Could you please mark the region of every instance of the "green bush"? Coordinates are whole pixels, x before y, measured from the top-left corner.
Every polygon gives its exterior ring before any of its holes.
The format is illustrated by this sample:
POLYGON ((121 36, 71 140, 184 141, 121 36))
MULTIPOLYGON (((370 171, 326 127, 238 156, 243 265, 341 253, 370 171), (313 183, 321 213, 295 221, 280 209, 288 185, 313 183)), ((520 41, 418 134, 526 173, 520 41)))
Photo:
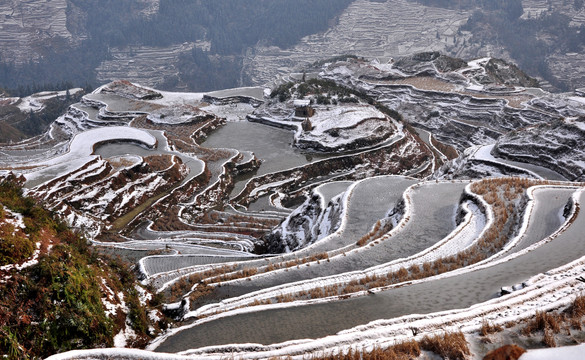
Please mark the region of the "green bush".
MULTIPOLYGON (((41 254, 38 263, 19 271, 14 270, 0 286, 0 354, 6 354, 8 359, 23 359, 45 357, 55 353, 76 349, 113 346, 113 335, 118 331, 121 324, 106 315, 102 301, 102 280, 106 280, 110 288, 116 293, 122 292, 130 308, 129 316, 138 335, 144 337, 148 328, 146 311, 140 303, 135 287, 136 277, 122 262, 105 260, 92 249, 84 238, 74 233, 31 199, 23 197, 17 185, 5 182, 0 184, 0 203, 13 211, 18 211, 24 215, 26 236, 4 236, 0 242, 0 264, 15 262, 14 255, 26 258, 34 249, 34 243, 42 240, 52 242, 51 252, 41 254)), ((6 230, 11 230, 7 225, 6 230)))

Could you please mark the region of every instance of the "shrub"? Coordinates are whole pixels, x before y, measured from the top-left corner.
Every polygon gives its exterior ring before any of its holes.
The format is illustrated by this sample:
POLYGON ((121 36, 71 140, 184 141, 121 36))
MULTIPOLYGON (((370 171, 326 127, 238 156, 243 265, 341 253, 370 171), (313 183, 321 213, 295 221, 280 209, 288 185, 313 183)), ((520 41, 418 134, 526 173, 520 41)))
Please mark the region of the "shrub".
POLYGON ((486 354, 483 360, 499 360, 503 359, 510 360, 518 360, 522 354, 526 352, 524 349, 516 345, 506 345, 494 350, 493 350, 486 354))
POLYGON ((136 331, 141 334, 146 334, 148 331, 148 323, 146 311, 143 306, 141 306, 139 298, 136 289, 131 289, 133 290, 129 292, 127 302, 129 310, 128 317, 130 321, 132 328, 136 331))
POLYGON ((42 242, 45 248, 39 257, 38 263, 19 271, 13 271, 5 283, 0 284, 0 298, 2 302, 0 309, 0 354, 7 354, 8 358, 21 359, 45 357, 54 353, 83 348, 107 347, 113 345, 113 337, 120 324, 107 316, 102 303, 102 287, 105 281, 115 294, 122 292, 130 307, 130 316, 142 331, 147 327, 140 321, 145 319, 144 310, 136 295, 132 297, 129 292, 136 292, 133 287, 136 282, 134 275, 121 263, 105 260, 89 247, 86 240, 71 231, 48 212, 28 198, 24 198, 16 186, 0 182, 0 202, 25 216, 26 233, 34 241, 42 242), (47 242, 54 246, 47 251, 47 242))
POLYGON ((420 343, 421 348, 435 353, 446 359, 453 360, 466 360, 466 355, 470 355, 468 344, 463 333, 461 332, 447 332, 441 335, 436 335, 431 337, 425 336, 420 343))
POLYGON ((560 333, 560 316, 557 314, 553 314, 541 311, 537 311, 534 319, 530 320, 526 326, 522 331, 526 335, 539 331, 551 330, 554 333, 560 333))
POLYGON ((367 352, 362 352, 354 349, 350 349, 346 352, 340 352, 328 355, 314 356, 309 359, 313 360, 409 360, 420 356, 421 352, 418 342, 411 340, 413 341, 408 341, 386 348, 377 347, 372 350, 367 352))
POLYGON ((490 323, 484 319, 483 321, 482 319, 482 325, 480 329, 480 335, 483 336, 487 336, 487 335, 499 332, 503 330, 503 327, 499 325, 495 325, 490 323))
POLYGON ((11 264, 19 263, 28 258, 33 254, 34 249, 34 245, 30 238, 20 231, 16 231, 13 225, 8 223, 0 224, 0 266, 11 264))
POLYGON ((585 316, 585 296, 581 295, 580 295, 575 298, 575 299, 571 305, 566 311, 569 316, 575 318, 580 318, 584 316, 585 316))

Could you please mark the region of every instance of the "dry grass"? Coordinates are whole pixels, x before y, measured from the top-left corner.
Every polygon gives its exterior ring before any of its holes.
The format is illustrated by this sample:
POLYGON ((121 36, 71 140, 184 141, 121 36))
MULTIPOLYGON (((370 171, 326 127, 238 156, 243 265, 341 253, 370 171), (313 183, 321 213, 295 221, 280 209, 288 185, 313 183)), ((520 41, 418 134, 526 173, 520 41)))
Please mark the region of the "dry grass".
POLYGON ((482 321, 482 325, 479 332, 481 336, 487 336, 491 334, 503 331, 503 327, 499 325, 495 325, 491 323, 490 324, 487 320, 483 319, 482 321))
MULTIPOLYGON (((472 191, 483 197, 490 205, 494 213, 494 222, 481 239, 469 249, 455 255, 418 265, 414 265, 380 276, 371 275, 345 284, 335 284, 321 288, 278 296, 275 300, 281 302, 337 296, 344 299, 350 294, 403 282, 429 277, 473 264, 500 250, 508 239, 518 215, 515 206, 527 187, 537 185, 552 184, 551 182, 517 178, 501 178, 478 181, 472 185, 472 191)), ((259 273, 291 268, 295 266, 308 265, 312 262, 329 261, 329 254, 325 252, 305 257, 278 263, 268 263, 265 267, 244 269, 236 272, 234 268, 217 270, 207 273, 192 275, 196 278, 177 282, 174 287, 184 289, 190 284, 197 283, 204 279, 208 282, 220 282, 243 278, 248 278, 259 273)), ((585 298, 581 297, 575 301, 575 314, 585 314, 585 298)), ((501 327, 485 323, 481 330, 483 336, 494 332, 501 331, 501 327)), ((547 318, 546 322, 551 331, 558 332, 560 326, 553 321, 547 318)), ((380 231, 384 227, 379 223, 373 228, 372 233, 380 231)), ((252 306, 263 302, 254 301, 247 305, 252 306)), ((572 324, 576 327, 580 320, 573 320, 572 324)), ((542 317, 546 315, 537 315, 538 321, 542 321, 542 317)), ((216 217, 216 214, 210 213, 209 217, 216 217)), ((250 220, 243 217, 236 220, 250 220)), ((534 330, 526 330, 528 334, 534 330)))
POLYGON ((543 336, 542 343, 548 347, 555 347, 557 346, 556 343, 554 336, 554 335, 551 330, 545 328, 543 336))
POLYGON ((458 157, 459 155, 457 151, 453 146, 440 142, 432 135, 431 134, 430 140, 431 144, 437 149, 444 155, 446 156, 448 160, 452 160, 458 157))
POLYGON ((582 319, 585 314, 585 295, 578 295, 575 299, 569 308, 564 312, 566 320, 569 322, 570 327, 576 330, 582 330, 582 319))
POLYGON ((522 331, 523 334, 528 335, 540 331, 551 331, 555 334, 559 333, 561 329, 561 323, 563 322, 563 318, 560 314, 543 312, 544 311, 537 311, 534 319, 530 320, 522 331))
POLYGON ((205 281, 206 285, 209 285, 212 281, 208 279, 217 277, 223 274, 229 273, 235 270, 235 266, 226 266, 228 265, 217 268, 199 273, 195 273, 190 275, 186 277, 182 277, 173 284, 169 289, 170 301, 172 302, 176 301, 184 294, 191 289, 193 285, 197 284, 201 284, 205 281))
POLYGON ((509 360, 515 360, 520 358, 526 351, 522 348, 516 345, 505 345, 501 347, 491 351, 484 356, 483 360, 500 360, 504 359, 509 360))
MULTIPOLYGON (((385 276, 367 276, 357 281, 352 281, 341 288, 340 294, 345 295, 370 289, 388 286, 394 284, 426 278, 465 267, 483 260, 499 251, 509 239, 519 215, 519 211, 515 206, 528 187, 538 185, 553 184, 553 182, 520 178, 499 178, 497 179, 487 179, 475 182, 471 188, 473 192, 483 197, 491 207, 494 214, 494 222, 481 238, 470 248, 455 255, 441 258, 431 262, 426 262, 421 265, 412 265, 407 269, 403 267, 396 271, 390 272, 385 276)), ((383 228, 381 224, 377 224, 373 231, 363 237, 357 242, 357 246, 363 246, 369 242, 373 234, 383 228)), ((299 259, 285 263, 283 266, 289 267, 300 264, 304 264, 306 259, 299 259)), ((300 298, 300 294, 296 294, 295 298, 300 298)))
POLYGON ((585 316, 585 295, 580 295, 575 298, 575 299, 571 305, 566 311, 567 315, 572 318, 579 318, 579 319, 584 316, 585 316))
POLYGON ((380 238, 383 234, 387 232, 386 228, 383 224, 381 220, 378 220, 371 231, 360 238, 356 243, 357 246, 361 247, 365 245, 369 242, 376 239, 380 238))
POLYGON ((370 351, 360 351, 355 349, 351 349, 347 352, 339 352, 334 354, 324 355, 313 355, 308 359, 315 360, 408 360, 416 358, 421 355, 421 350, 418 342, 411 340, 386 348, 381 348, 377 347, 370 351))
POLYGON ((213 287, 209 286, 206 282, 202 282, 192 291, 189 297, 192 302, 194 302, 198 299, 209 294, 213 291, 213 287))
POLYGON ((537 311, 534 317, 526 322, 525 326, 521 331, 522 335, 529 336, 533 334, 542 332, 543 336, 542 343, 549 347, 556 347, 555 335, 560 333, 563 329, 568 335, 572 335, 570 329, 578 330, 582 330, 582 320, 585 315, 585 295, 579 295, 574 300, 572 304, 565 310, 561 313, 537 311))
POLYGON ((435 353, 446 359, 453 360, 465 360, 467 355, 471 354, 467 342, 463 333, 461 332, 447 332, 442 335, 436 335, 431 337, 425 336, 420 343, 420 347, 425 350, 434 352, 435 353))

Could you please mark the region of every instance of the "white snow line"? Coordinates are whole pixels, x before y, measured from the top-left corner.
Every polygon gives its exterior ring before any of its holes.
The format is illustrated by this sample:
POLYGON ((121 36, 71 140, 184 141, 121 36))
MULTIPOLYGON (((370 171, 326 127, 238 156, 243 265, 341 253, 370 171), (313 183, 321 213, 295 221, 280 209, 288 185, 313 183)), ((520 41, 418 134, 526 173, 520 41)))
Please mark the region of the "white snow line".
MULTIPOLYGON (((292 356, 297 360, 311 352, 321 352, 325 349, 329 352, 346 351, 351 348, 369 350, 376 346, 382 348, 393 345, 397 342, 414 339, 419 340, 424 336, 451 330, 469 333, 478 331, 483 321, 488 321, 501 325, 511 321, 515 322, 532 317, 535 311, 545 311, 558 309, 567 305, 572 301, 574 294, 585 290, 585 284, 575 281, 574 277, 582 272, 581 268, 585 262, 585 256, 571 263, 551 271, 549 275, 541 275, 536 278, 533 286, 523 289, 504 298, 497 298, 465 308, 420 315, 412 314, 386 320, 382 319, 342 331, 336 334, 317 339, 294 340, 272 345, 248 344, 235 344, 205 347, 181 352, 181 354, 213 359, 222 354, 229 353, 233 356, 255 359, 277 356, 292 356), (563 280, 555 280, 553 274, 564 274, 563 280), (415 330, 417 335, 413 336, 415 330)), ((154 349, 168 337, 150 344, 148 349, 154 349)))
MULTIPOLYGON (((386 274, 390 269, 395 270, 401 265, 406 266, 416 262, 416 259, 431 254, 430 261, 444 255, 440 249, 459 235, 464 227, 469 225, 471 216, 466 216, 466 220, 459 226, 446 238, 432 247, 410 257, 397 260, 363 270, 356 271, 330 276, 285 284, 270 288, 257 291, 234 298, 226 299, 218 303, 207 305, 186 314, 185 318, 208 316, 213 318, 226 316, 223 312, 229 312, 242 306, 249 305, 252 300, 262 300, 271 299, 277 296, 291 294, 312 289, 318 287, 343 284, 353 280, 358 280, 366 276, 386 274)), ((519 256, 537 247, 536 244, 517 254, 513 254, 499 261, 491 261, 502 254, 501 252, 483 261, 468 267, 428 278, 408 282, 417 283, 450 276, 492 266, 519 256)), ((493 223, 494 217, 490 206, 479 196, 470 191, 471 183, 466 186, 466 190, 470 196, 476 198, 483 206, 488 220, 474 242, 480 239, 493 223)), ((296 301, 285 305, 279 304, 265 305, 271 308, 285 307, 313 303, 334 301, 338 299, 338 295, 333 297, 311 300, 296 301)), ((524 222, 519 234, 505 249, 511 248, 524 234, 527 228, 528 219, 532 212, 524 216, 524 222)), ((383 287, 369 290, 375 292, 383 291, 400 285, 393 284, 383 287)), ((363 291, 352 296, 364 296, 367 292, 363 291)), ((566 226, 558 229, 556 233, 563 232, 566 226)), ((286 271, 286 269, 279 269, 278 271, 286 271)), ((461 249, 454 249, 456 253, 461 249)), ((403 220, 407 217, 405 213, 403 220)), ((541 240, 538 245, 542 244, 541 240)))
MULTIPOLYGON (((395 138, 390 144, 386 144, 379 147, 375 146, 356 153, 352 153, 353 156, 357 156, 371 151, 375 149, 382 148, 388 148, 395 144, 399 141, 405 138, 406 136, 400 125, 395 122, 395 120, 392 120, 397 127, 398 133, 395 138)), ((276 171, 272 172, 251 178, 246 184, 243 188, 241 192, 232 198, 233 199, 237 198, 242 195, 246 190, 249 184, 256 179, 260 177, 269 177, 273 175, 281 173, 283 171, 276 171)), ((332 157, 326 159, 313 162, 309 164, 287 169, 287 171, 296 171, 301 170, 308 165, 326 161, 328 161, 348 156, 348 154, 341 155, 332 157)))
MULTIPOLYGON (((407 266, 416 262, 416 260, 426 256, 432 260, 444 256, 444 246, 450 243, 460 235, 463 229, 471 225, 473 217, 470 211, 465 220, 444 239, 430 248, 409 257, 395 260, 390 262, 365 269, 334 275, 288 283, 242 295, 238 297, 225 299, 218 303, 209 304, 185 314, 185 318, 207 316, 232 310, 249 304, 254 300, 262 300, 271 299, 278 296, 292 294, 320 287, 346 284, 353 280, 358 280, 366 276, 387 274, 390 270, 396 270, 401 266, 407 266)), ((392 235, 401 230, 410 218, 412 211, 412 202, 409 193, 421 185, 413 184, 403 194, 406 206, 405 211, 399 224, 390 232, 380 238, 381 241, 389 239, 392 235)), ((333 297, 307 301, 294 301, 297 305, 303 303, 325 302, 338 299, 338 295, 333 297)), ((257 278, 263 276, 269 276, 278 272, 286 272, 287 269, 280 268, 269 273, 263 273, 251 276, 250 278, 257 278)), ((489 220, 477 239, 489 228, 491 223, 489 220)), ((356 248, 348 252, 363 251, 363 248, 356 248)), ((271 308, 280 307, 281 303, 270 305, 271 308)), ((224 284, 243 280, 237 279, 224 282, 224 284)), ((344 256, 340 254, 329 259, 344 256)), ((352 192, 356 185, 362 181, 353 185, 352 192)), ((427 184, 434 184, 433 181, 427 184)), ((467 242, 463 238, 461 241, 467 242)))
POLYGON ((498 159, 491 155, 491 150, 496 144, 489 144, 491 145, 478 146, 475 150, 470 157, 470 159, 474 159, 486 162, 495 164, 513 169, 522 173, 527 173, 533 176, 537 179, 543 179, 543 177, 528 169, 513 165, 507 163, 503 160, 498 159))

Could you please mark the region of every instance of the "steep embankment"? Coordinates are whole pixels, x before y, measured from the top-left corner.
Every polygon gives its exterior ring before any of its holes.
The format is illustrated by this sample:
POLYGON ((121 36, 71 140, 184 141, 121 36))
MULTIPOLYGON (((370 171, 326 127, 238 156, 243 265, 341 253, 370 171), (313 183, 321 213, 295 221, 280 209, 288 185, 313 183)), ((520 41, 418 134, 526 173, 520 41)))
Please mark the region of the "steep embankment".
POLYGON ((161 313, 157 310, 149 311, 150 306, 156 306, 155 298, 136 283, 135 277, 125 264, 99 255, 88 246, 87 240, 71 231, 62 223, 28 197, 23 197, 21 189, 14 183, 15 179, 5 177, 0 180, 0 295, 0 352, 12 359, 23 359, 41 357, 73 349, 119 345, 140 346, 159 331, 159 326, 166 326, 161 313))

